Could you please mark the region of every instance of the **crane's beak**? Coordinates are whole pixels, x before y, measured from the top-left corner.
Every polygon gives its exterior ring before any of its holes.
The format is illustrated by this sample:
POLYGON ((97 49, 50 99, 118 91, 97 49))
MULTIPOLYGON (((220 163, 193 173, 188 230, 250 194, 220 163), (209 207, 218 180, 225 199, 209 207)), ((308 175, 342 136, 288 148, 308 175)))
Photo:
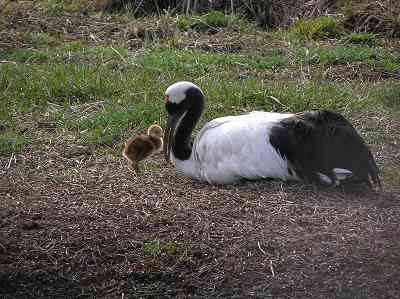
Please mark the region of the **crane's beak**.
POLYGON ((164 156, 167 162, 170 162, 170 152, 172 147, 173 139, 175 132, 176 126, 178 122, 179 118, 179 116, 172 115, 168 115, 168 116, 164 137, 164 141, 163 146, 164 156))
POLYGON ((170 153, 175 141, 174 140, 175 135, 177 127, 183 117, 187 113, 187 108, 185 104, 179 104, 179 105, 171 103, 169 95, 165 95, 165 106, 167 111, 168 117, 164 137, 164 141, 163 146, 164 156, 167 162, 170 162, 170 153))

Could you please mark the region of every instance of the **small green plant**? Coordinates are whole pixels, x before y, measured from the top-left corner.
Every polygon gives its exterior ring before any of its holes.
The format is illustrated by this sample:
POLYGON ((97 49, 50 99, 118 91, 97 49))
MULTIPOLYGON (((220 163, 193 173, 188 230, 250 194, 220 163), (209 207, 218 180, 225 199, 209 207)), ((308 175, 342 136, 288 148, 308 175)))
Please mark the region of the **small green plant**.
POLYGON ((194 26, 196 27, 200 27, 201 29, 203 25, 204 25, 208 27, 220 28, 225 27, 229 24, 231 17, 219 11, 213 11, 211 12, 201 16, 200 18, 200 22, 194 26))
POLYGON ((370 61, 370 65, 376 70, 380 71, 384 71, 392 73, 395 73, 400 71, 400 57, 394 55, 390 53, 385 53, 383 52, 376 61, 370 61))
POLYGON ((304 40, 314 40, 332 38, 336 38, 340 37, 343 33, 343 28, 341 24, 337 20, 332 17, 321 17, 310 20, 301 20, 297 22, 291 30, 294 35, 298 38, 304 40))
POLYGON ((7 132, 5 133, 0 133, 0 154, 6 155, 5 154, 19 153, 22 152, 28 143, 28 140, 23 136, 17 134, 13 132, 7 132))
POLYGON ((348 37, 344 38, 347 43, 355 44, 359 44, 371 46, 375 46, 377 39, 376 35, 372 33, 351 33, 348 37))
POLYGON ((177 244, 174 242, 168 242, 164 244, 161 244, 159 240, 155 240, 144 244, 143 248, 144 254, 150 256, 154 256, 152 257, 158 256, 164 253, 170 255, 176 255, 178 248, 177 244))
POLYGON ((187 31, 189 29, 193 22, 192 21, 189 17, 180 15, 182 16, 180 16, 177 17, 177 26, 180 30, 185 31, 187 31))
POLYGON ((170 255, 176 255, 178 251, 178 247, 176 243, 174 242, 169 242, 165 244, 164 243, 163 248, 162 246, 164 252, 170 255))
POLYGON ((145 255, 152 256, 156 256, 160 255, 162 251, 162 247, 159 240, 157 240, 155 241, 149 242, 144 244, 143 249, 145 255))

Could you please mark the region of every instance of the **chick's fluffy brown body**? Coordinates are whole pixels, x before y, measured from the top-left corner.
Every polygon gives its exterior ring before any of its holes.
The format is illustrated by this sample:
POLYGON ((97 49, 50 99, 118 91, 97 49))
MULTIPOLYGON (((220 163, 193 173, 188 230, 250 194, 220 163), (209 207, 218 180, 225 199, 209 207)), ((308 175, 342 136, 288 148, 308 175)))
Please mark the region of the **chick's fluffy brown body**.
POLYGON ((157 125, 151 125, 148 130, 147 135, 143 134, 137 136, 131 139, 126 142, 125 147, 123 151, 123 155, 128 161, 131 167, 138 173, 139 169, 138 162, 145 159, 149 157, 153 152, 161 150, 163 143, 162 137, 163 135, 163 131, 161 127, 157 125))

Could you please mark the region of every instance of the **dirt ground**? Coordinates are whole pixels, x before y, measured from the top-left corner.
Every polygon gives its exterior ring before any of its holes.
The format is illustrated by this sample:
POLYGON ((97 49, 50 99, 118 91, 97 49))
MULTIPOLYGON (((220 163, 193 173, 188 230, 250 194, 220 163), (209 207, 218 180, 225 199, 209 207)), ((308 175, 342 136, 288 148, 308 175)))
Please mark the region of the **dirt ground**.
MULTIPOLYGON (((400 298, 400 188, 385 184, 383 191, 324 189, 275 181, 251 182, 236 186, 211 186, 194 182, 179 175, 158 156, 144 163, 142 175, 134 177, 128 170, 124 161, 92 154, 84 149, 55 143, 40 150, 30 149, 14 157, 0 157, 0 298, 105 298, 160 297, 313 298, 400 298)), ((379 164, 394 163, 397 156, 384 151, 377 155, 379 164)))
POLYGON ((400 298, 400 189, 391 187, 381 192, 355 190, 319 190, 312 187, 275 181, 251 182, 236 186, 211 186, 194 182, 179 175, 158 156, 143 165, 143 173, 135 178, 123 162, 84 153, 72 156, 60 146, 55 145, 46 151, 27 153, 17 156, 8 169, 9 159, 1 158, 2 176, 0 183, 1 208, 0 215, 0 298, 15 298, 159 297, 314 298, 400 298), (162 170, 152 170, 156 165, 162 170))
MULTIPOLYGON (((384 182, 383 191, 330 189, 271 181, 250 182, 235 186, 212 186, 195 182, 180 175, 158 155, 143 164, 143 173, 139 176, 131 175, 124 160, 95 154, 86 148, 64 143, 62 139, 53 138, 53 143, 31 146, 21 154, 0 157, 0 298, 268 298, 400 298, 400 186, 384 182)), ((387 136, 391 135, 394 141, 373 149, 380 167, 388 165, 398 169, 400 165, 399 155, 398 120, 384 121, 387 136)), ((29 128, 33 136, 58 133, 53 128, 29 128)), ((375 118, 367 115, 354 122, 362 130, 375 118)))

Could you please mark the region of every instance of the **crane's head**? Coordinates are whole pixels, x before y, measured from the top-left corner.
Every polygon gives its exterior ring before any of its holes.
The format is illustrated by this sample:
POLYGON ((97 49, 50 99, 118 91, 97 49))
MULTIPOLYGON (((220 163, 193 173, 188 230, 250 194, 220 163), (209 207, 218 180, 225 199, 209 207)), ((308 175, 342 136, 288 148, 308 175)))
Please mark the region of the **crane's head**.
MULTIPOLYGON (((181 81, 175 83, 168 87, 165 93, 165 105, 168 116, 165 132, 164 149, 164 154, 167 161, 169 161, 171 147, 172 147, 176 129, 183 118, 192 107, 192 116, 195 118, 199 117, 202 113, 204 101, 204 95, 201 89, 196 85, 190 82, 185 81, 181 81)), ((194 128, 187 128, 191 130, 194 128)), ((197 122, 197 119, 193 120, 197 122)))

